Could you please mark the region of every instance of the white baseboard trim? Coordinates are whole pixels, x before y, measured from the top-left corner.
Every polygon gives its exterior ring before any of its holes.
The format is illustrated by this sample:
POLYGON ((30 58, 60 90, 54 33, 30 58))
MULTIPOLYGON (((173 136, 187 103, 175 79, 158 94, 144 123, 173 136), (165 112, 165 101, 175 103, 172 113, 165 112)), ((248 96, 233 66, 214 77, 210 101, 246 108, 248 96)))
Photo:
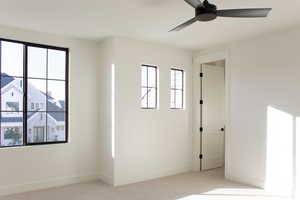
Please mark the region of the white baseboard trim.
POLYGON ((228 173, 226 173, 225 177, 226 179, 231 181, 240 183, 245 184, 251 186, 257 187, 263 189, 264 189, 265 181, 263 179, 259 179, 251 177, 242 176, 238 177, 230 174, 228 173))
POLYGON ((93 175, 81 176, 67 177, 59 178, 47 179, 49 180, 36 181, 28 183, 12 185, 4 186, 0 186, 0 196, 8 195, 13 194, 26 192, 38 190, 51 188, 54 187, 62 186, 79 183, 97 180, 99 180, 99 174, 95 174, 93 175))
POLYGON ((147 176, 131 177, 124 180, 116 180, 114 184, 114 186, 121 186, 131 184, 148 181, 160 178, 162 178, 175 175, 181 174, 185 173, 190 172, 192 171, 191 167, 185 167, 183 168, 167 170, 163 170, 165 171, 149 174, 147 176))
POLYGON ((108 176, 104 174, 100 174, 99 177, 100 180, 107 184, 112 185, 113 185, 113 177, 108 176))

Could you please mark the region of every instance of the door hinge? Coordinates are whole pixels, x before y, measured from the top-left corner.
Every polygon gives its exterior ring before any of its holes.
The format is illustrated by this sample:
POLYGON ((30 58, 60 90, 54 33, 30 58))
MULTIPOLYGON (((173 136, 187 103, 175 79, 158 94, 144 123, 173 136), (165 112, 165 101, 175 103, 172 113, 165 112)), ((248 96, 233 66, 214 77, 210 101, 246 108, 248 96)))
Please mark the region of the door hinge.
POLYGON ((201 127, 199 128, 200 132, 203 132, 203 127, 201 127))
POLYGON ((199 154, 199 159, 203 159, 203 154, 199 154))
POLYGON ((203 77, 203 73, 201 71, 200 76, 201 77, 203 77))
POLYGON ((203 104, 203 100, 200 100, 200 104, 202 105, 203 104))

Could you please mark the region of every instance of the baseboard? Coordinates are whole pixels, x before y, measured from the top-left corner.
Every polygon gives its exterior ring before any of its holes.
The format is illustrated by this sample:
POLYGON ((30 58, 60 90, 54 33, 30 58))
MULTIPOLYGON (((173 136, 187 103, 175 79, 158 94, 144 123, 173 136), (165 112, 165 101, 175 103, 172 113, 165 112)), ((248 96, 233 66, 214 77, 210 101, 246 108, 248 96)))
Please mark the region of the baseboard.
POLYGON ((105 183, 110 184, 108 185, 113 185, 114 184, 113 181, 113 177, 108 176, 103 174, 100 174, 99 177, 99 179, 105 183))
POLYGON ((265 181, 263 179, 259 179, 251 177, 242 176, 238 177, 230 174, 228 173, 226 173, 225 177, 226 179, 231 181, 240 183, 251 186, 257 187, 263 189, 264 189, 265 181))
POLYGON ((99 174, 95 174, 93 175, 81 176, 67 177, 59 178, 55 178, 43 181, 33 181, 35 182, 21 184, 11 185, 0 187, 0 196, 8 195, 13 194, 26 192, 44 189, 72 184, 91 181, 95 180, 99 180, 99 174))
POLYGON ((114 184, 114 186, 120 186, 137 183, 142 182, 149 181, 153 180, 170 176, 181 174, 185 173, 190 172, 192 171, 191 167, 185 167, 183 168, 178 169, 174 170, 174 169, 169 170, 165 170, 162 172, 155 173, 151 174, 146 175, 148 176, 131 177, 124 180, 116 180, 114 184))

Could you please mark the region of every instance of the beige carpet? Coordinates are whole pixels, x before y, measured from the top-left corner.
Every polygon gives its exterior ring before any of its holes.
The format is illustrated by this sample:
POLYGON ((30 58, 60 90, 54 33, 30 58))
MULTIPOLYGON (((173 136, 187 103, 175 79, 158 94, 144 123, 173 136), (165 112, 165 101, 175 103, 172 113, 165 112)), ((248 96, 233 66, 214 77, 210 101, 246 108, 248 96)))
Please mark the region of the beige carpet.
POLYGON ((227 181, 223 179, 223 169, 218 169, 200 173, 187 173, 140 183, 117 187, 112 187, 99 181, 72 185, 44 190, 31 192, 4 197, 0 197, 1 200, 251 200, 282 200, 283 198, 265 194, 262 190, 255 188, 227 181))

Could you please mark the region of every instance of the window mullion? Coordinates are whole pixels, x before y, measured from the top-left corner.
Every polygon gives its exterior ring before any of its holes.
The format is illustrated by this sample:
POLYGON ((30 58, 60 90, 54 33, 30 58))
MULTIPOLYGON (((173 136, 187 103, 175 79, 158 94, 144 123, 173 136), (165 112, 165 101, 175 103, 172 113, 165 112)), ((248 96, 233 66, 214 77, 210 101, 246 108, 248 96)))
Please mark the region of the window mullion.
POLYGON ((68 95, 69 89, 69 71, 69 67, 68 69, 69 63, 69 50, 66 51, 65 70, 65 111, 64 109, 65 115, 65 139, 67 143, 69 140, 69 132, 68 134, 69 126, 69 118, 68 114, 69 106, 68 107, 69 101, 69 93, 68 95))
MULTIPOLYGON (((2 122, 1 124, 2 118, 2 102, 1 104, 2 100, 2 95, 0 91, 0 94, 0 120, 1 118, 0 123, 0 147, 2 143, 2 122)), ((2 82, 2 65, 1 67, 2 63, 2 42, 0 39, 0 86, 2 82)), ((3 88, 0 89, 1 90, 3 88)))
POLYGON ((176 93, 177 85, 176 87, 177 76, 177 72, 175 69, 174 74, 174 88, 175 86, 174 95, 174 107, 177 108, 176 99, 177 98, 176 93))
POLYGON ((182 102, 181 100, 182 105, 181 103, 181 108, 184 108, 184 75, 183 71, 181 71, 182 81, 182 92, 181 96, 182 102))
POLYGON ((46 132, 45 136, 46 135, 44 139, 45 142, 45 138, 47 143, 48 139, 48 116, 47 118, 48 114, 48 92, 49 94, 48 89, 48 54, 49 50, 47 48, 46 53, 46 102, 44 103, 46 103, 45 107, 46 105, 45 113, 46 121, 45 134, 46 132))
POLYGON ((148 74, 149 67, 146 67, 147 71, 146 75, 147 79, 147 89, 146 93, 147 101, 147 108, 149 108, 149 91, 148 93, 149 88, 149 84, 148 80, 149 82, 148 78, 149 80, 148 76, 149 72, 148 74))
POLYGON ((26 146, 28 141, 27 140, 27 116, 28 118, 27 111, 27 101, 28 77, 28 46, 26 45, 24 45, 23 60, 23 145, 26 146))
POLYGON ((153 68, 155 69, 155 108, 159 107, 158 106, 158 93, 157 84, 158 82, 157 77, 158 79, 157 74, 157 68, 153 68))

